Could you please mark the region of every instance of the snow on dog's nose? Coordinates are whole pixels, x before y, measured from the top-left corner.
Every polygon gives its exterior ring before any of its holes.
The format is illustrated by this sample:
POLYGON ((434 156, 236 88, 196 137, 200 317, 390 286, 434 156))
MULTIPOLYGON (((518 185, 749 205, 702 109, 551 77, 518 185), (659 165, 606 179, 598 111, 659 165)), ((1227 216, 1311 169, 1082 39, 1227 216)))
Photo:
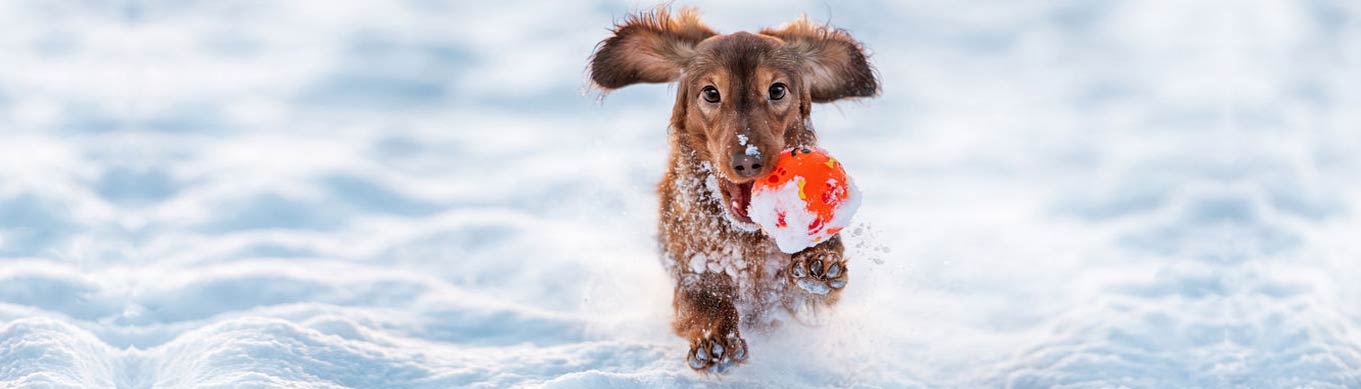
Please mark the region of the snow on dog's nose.
POLYGON ((750 178, 758 176, 762 171, 763 166, 761 157, 759 153, 748 153, 743 150, 734 153, 731 161, 732 167, 740 178, 750 178))
POLYGON ((751 178, 763 175, 764 159, 759 147, 756 146, 749 136, 741 134, 737 135, 739 149, 734 151, 731 157, 731 164, 733 169, 737 174, 739 178, 751 178))

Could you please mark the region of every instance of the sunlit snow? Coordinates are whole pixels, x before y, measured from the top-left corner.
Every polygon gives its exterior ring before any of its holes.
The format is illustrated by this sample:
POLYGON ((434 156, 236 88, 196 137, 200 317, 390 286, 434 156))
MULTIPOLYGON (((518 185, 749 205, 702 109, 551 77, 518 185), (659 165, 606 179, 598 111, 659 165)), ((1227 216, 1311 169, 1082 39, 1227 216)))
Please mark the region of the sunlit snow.
POLYGON ((1361 5, 1347 1, 835 2, 813 1, 692 1, 724 33, 777 25, 802 14, 847 29, 868 47, 884 88, 881 98, 813 107, 820 142, 853 170, 865 201, 846 232, 849 282, 838 306, 815 323, 749 334, 750 359, 721 378, 696 375, 684 363, 688 343, 670 333, 671 286, 656 244, 656 184, 666 167, 666 135, 675 89, 664 85, 634 86, 601 97, 584 83, 585 60, 611 24, 647 3, 608 1, 13 1, 0 6, 0 387, 428 387, 801 387, 1336 388, 1361 386, 1361 222, 1354 207, 1361 192, 1361 5))

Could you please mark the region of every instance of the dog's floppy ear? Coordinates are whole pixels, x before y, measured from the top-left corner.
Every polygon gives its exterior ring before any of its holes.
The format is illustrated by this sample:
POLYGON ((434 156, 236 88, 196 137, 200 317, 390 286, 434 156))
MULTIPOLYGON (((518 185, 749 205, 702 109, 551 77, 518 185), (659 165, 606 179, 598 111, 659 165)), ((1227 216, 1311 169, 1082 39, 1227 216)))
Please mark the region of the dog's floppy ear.
POLYGON ((717 34, 699 20, 699 12, 692 8, 686 8, 673 15, 664 5, 650 12, 643 12, 630 16, 622 23, 615 26, 613 35, 600 43, 591 59, 589 72, 592 80, 597 86, 606 91, 637 83, 659 83, 677 80, 685 63, 695 54, 695 47, 700 41, 717 34))
POLYGON ((802 69, 805 83, 809 87, 812 101, 818 103, 829 102, 844 98, 876 96, 879 91, 879 85, 860 43, 854 40, 846 31, 812 23, 805 16, 781 27, 762 29, 761 34, 777 37, 784 41, 784 49, 802 69))

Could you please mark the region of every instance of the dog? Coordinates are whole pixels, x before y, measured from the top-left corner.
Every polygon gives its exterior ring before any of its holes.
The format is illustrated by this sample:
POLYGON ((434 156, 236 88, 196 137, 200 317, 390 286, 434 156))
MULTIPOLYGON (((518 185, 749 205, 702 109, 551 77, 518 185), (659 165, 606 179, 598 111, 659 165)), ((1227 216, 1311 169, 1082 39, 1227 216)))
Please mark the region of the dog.
POLYGON ((815 146, 818 140, 810 121, 811 104, 877 96, 881 88, 862 45, 843 30, 810 22, 806 16, 777 28, 766 28, 757 33, 718 34, 701 22, 697 9, 687 8, 675 13, 664 7, 627 16, 596 48, 589 61, 588 76, 602 93, 637 83, 676 83, 676 97, 669 126, 669 164, 659 187, 658 236, 666 269, 675 279, 673 331, 691 344, 684 363, 700 373, 722 373, 748 360, 750 354, 740 330, 776 327, 779 311, 796 317, 835 304, 847 282, 848 270, 840 235, 791 255, 782 253, 747 215, 753 181, 770 173, 780 153, 787 148, 815 146))

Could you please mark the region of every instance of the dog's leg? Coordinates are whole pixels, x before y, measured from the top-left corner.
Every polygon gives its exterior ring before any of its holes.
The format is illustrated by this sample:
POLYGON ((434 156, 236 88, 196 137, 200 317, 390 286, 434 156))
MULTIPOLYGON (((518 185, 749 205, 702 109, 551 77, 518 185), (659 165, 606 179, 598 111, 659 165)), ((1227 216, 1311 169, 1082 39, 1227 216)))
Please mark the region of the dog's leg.
POLYGON ((835 293, 846 286, 848 277, 845 259, 843 255, 844 247, 838 234, 824 242, 792 255, 792 263, 788 273, 791 281, 801 289, 813 294, 835 298, 835 293))
POLYGON ((721 373, 745 360, 748 355, 746 343, 739 334, 739 314, 733 302, 735 292, 733 282, 729 276, 719 273, 683 274, 674 296, 676 316, 673 326, 676 333, 690 342, 690 349, 685 360, 688 366, 700 372, 721 373))

